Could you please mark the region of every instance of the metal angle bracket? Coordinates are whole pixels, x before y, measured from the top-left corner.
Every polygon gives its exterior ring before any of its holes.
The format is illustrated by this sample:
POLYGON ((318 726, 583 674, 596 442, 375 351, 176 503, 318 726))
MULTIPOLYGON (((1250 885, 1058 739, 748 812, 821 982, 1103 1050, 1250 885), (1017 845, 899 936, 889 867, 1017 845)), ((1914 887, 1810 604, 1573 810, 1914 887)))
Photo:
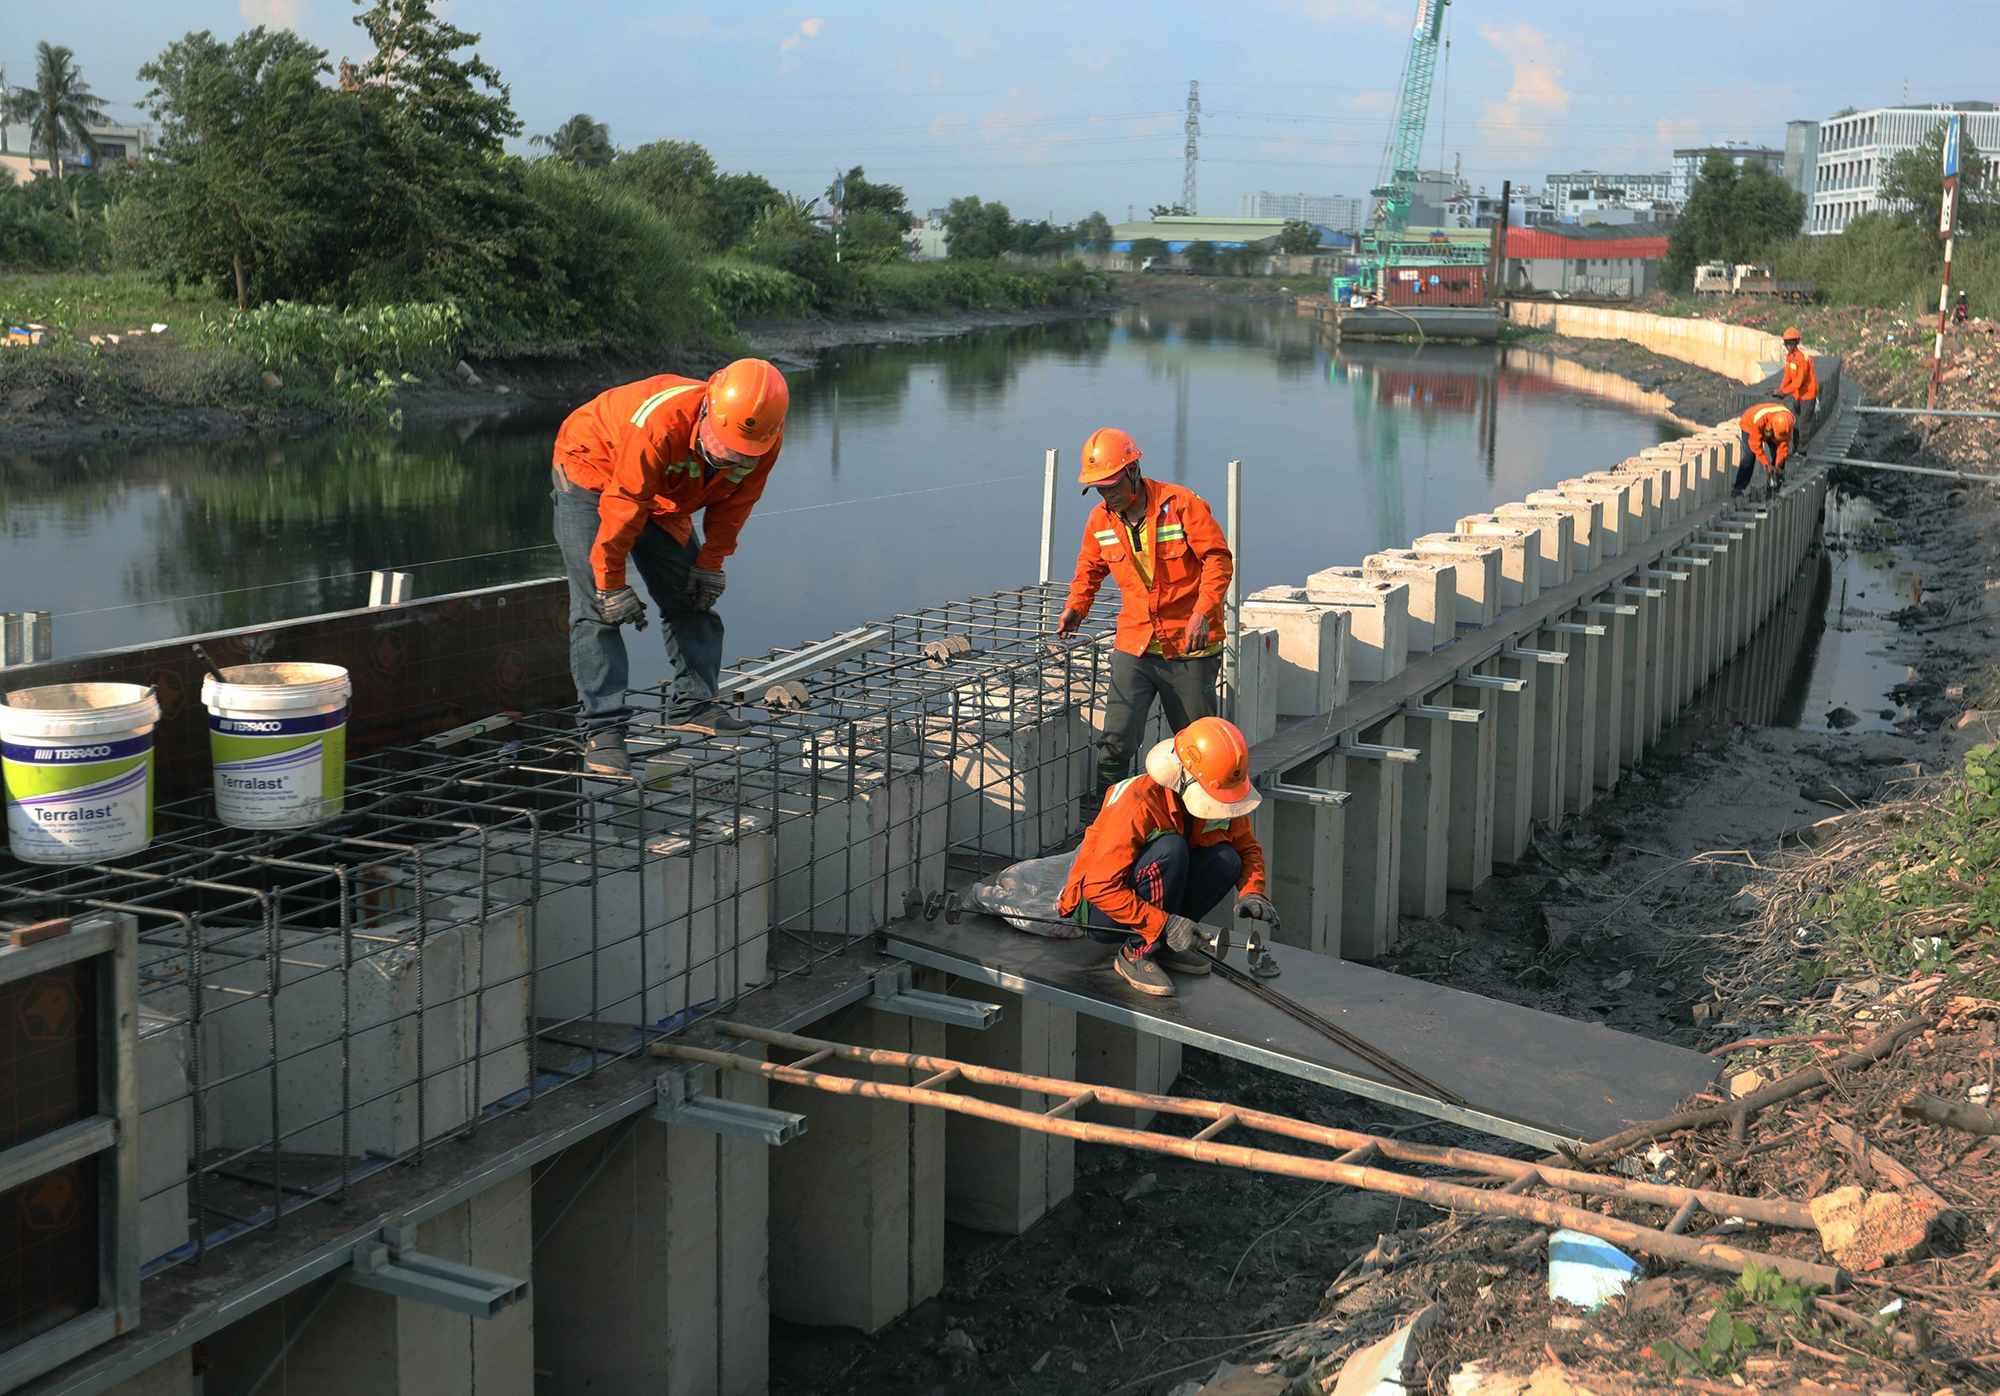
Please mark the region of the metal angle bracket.
POLYGON ((1526 690, 1527 679, 1506 676, 1473 673, 1459 675, 1453 682, 1463 686, 1516 694, 1526 690))
POLYGON ((1554 632, 1599 637, 1604 636, 1607 632, 1607 627, 1600 625, 1593 625, 1568 622, 1553 622, 1541 627, 1554 632))
POLYGON ((1342 737, 1336 740, 1334 753, 1353 758, 1380 760, 1414 763, 1422 759, 1423 751, 1419 748, 1365 743, 1342 737))
POLYGON ((876 972, 874 979, 874 992, 862 1002, 865 1007, 982 1031, 998 1022, 1003 1014, 1002 1006, 913 988, 913 969, 906 963, 876 972))
POLYGON ((1502 647, 1500 658, 1522 662, 1531 662, 1553 665, 1566 665, 1570 656, 1565 652, 1534 649, 1511 644, 1502 647))
POLYGON ((1712 559, 1704 557, 1691 557, 1676 554, 1668 556, 1662 560, 1679 564, 1706 567, 1711 565, 1712 559))
POLYGON ((1484 719, 1484 709, 1431 705, 1413 699, 1406 702, 1400 710, 1406 715, 1428 720, 1477 724, 1484 719))
POLYGON ((1622 585, 1612 589, 1614 594, 1643 599, 1661 599, 1665 594, 1663 590, 1630 585, 1622 585))
POLYGON ((1730 549, 1730 545, 1724 543, 1704 542, 1693 542, 1686 545, 1695 550, 1716 553, 1727 553, 1730 549))
POLYGON ((1649 579, 1660 580, 1670 580, 1678 582, 1684 582, 1690 579, 1693 574, 1660 569, 1646 569, 1639 574, 1649 579))
POLYGON ((383 1240, 359 1244, 343 1277, 355 1285, 479 1318, 488 1318, 526 1297, 530 1282, 427 1255, 401 1242, 414 1239, 415 1224, 407 1223, 384 1229, 383 1240))
POLYGON ((1629 617, 1638 615, 1638 608, 1635 606, 1611 603, 1588 602, 1578 607, 1579 611, 1590 614, 1603 614, 1629 617))
POLYGON ((1258 783, 1257 788, 1264 794, 1281 801, 1335 807, 1343 806, 1351 800, 1353 794, 1347 791, 1299 785, 1276 781, 1258 783))
POLYGON ((710 1072, 668 1072, 658 1079, 658 1101, 651 1116, 661 1123, 683 1126, 780 1147, 806 1131, 808 1121, 804 1115, 710 1095, 696 1090, 696 1079, 710 1072))

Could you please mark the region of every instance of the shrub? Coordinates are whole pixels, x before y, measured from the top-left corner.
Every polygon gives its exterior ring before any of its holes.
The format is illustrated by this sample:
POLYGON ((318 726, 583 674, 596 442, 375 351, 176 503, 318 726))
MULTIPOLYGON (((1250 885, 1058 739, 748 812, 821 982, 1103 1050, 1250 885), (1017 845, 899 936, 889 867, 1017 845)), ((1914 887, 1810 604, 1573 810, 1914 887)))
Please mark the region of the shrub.
POLYGON ((243 353, 261 369, 277 372, 304 364, 362 373, 422 373, 439 369, 456 357, 466 321, 456 304, 424 303, 345 310, 280 301, 242 312, 202 318, 195 337, 243 353))
POLYGON ((746 318, 803 314, 812 308, 816 298, 815 288, 803 279, 777 267, 735 259, 712 259, 701 264, 700 276, 709 301, 720 318, 732 322, 746 318))
POLYGON ((718 327, 706 312, 693 238, 646 200, 611 186, 603 177, 545 160, 527 168, 527 188, 554 237, 548 257, 549 280, 533 319, 524 326, 530 336, 566 346, 595 346, 649 349, 692 342, 718 327))

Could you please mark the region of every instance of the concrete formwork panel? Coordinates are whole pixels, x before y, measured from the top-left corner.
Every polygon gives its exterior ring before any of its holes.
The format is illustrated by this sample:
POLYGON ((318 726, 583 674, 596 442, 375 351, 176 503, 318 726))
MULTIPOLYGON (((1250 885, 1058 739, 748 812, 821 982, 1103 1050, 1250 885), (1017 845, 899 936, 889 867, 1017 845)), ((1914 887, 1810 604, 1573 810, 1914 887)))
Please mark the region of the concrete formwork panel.
MULTIPOLYGON (((1342 811, 1343 863, 1341 922, 1341 955, 1347 959, 1372 960, 1392 947, 1396 937, 1400 873, 1402 774, 1404 763, 1355 757, 1347 759, 1346 786, 1352 797, 1342 811)), ((1357 739, 1365 743, 1404 746, 1404 718, 1395 715, 1362 731, 1357 739)))
POLYGON ((1254 592, 1242 605, 1243 627, 1269 630, 1277 636, 1275 711, 1286 716, 1307 716, 1325 712, 1345 701, 1348 695, 1347 648, 1348 610, 1308 600, 1305 588, 1275 587, 1254 592))
POLYGON ((1411 550, 1372 554, 1363 561, 1362 572, 1367 579, 1402 584, 1408 588, 1407 644, 1410 655, 1426 655, 1455 639, 1457 614, 1456 569, 1451 563, 1423 557, 1411 550))
MULTIPOLYGON (((772 1154, 769 1174, 770 1302, 772 1313, 800 1324, 856 1328, 871 1333, 936 1294, 942 1285, 945 1150, 944 1113, 909 1105, 812 1091, 787 1094, 784 1107, 807 1115, 807 1132, 772 1154)), ((801 1030, 806 1034, 895 1051, 945 1055, 944 1025, 875 1010, 862 1010, 801 1030)), ((908 1085, 908 1071, 829 1061, 818 1070, 908 1085)))
MULTIPOLYGON (((955 1114, 945 1115, 945 1217, 948 1222, 982 1232, 1018 1235, 1070 1197, 1074 1187, 1074 1140, 955 1114)), ((947 1029, 947 1053, 952 1059, 1018 1073, 1075 1080, 1077 1053, 1077 1014, 1072 1009, 948 979, 945 990, 1000 1003, 1004 1013, 998 1022, 983 1031, 954 1026, 947 1029)), ((957 1093, 1040 1113, 1056 1102, 1036 1094, 960 1083, 957 1093)))
POLYGON ((1309 575, 1306 589, 1307 599, 1337 608, 1346 615, 1347 655, 1346 673, 1349 684, 1385 681, 1403 672, 1409 656, 1408 625, 1409 588, 1405 583, 1365 577, 1360 568, 1332 568, 1309 575))

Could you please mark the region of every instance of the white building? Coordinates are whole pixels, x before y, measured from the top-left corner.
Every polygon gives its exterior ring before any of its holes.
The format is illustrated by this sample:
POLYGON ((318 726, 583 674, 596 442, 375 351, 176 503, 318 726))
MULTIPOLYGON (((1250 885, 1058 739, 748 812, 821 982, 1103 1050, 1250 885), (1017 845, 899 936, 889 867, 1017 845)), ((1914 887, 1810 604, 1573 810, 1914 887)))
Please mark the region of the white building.
MULTIPOLYGON (((107 124, 88 128, 98 147, 98 159, 93 163, 87 151, 80 148, 67 148, 61 153, 66 166, 78 169, 136 163, 152 145, 152 128, 148 125, 107 124)), ((43 151, 30 149, 30 127, 24 122, 0 123, 0 179, 22 180, 50 167, 43 151)))
POLYGON ((1694 148, 1676 149, 1673 154, 1673 168, 1666 198, 1677 207, 1684 207, 1691 195, 1707 157, 1713 152, 1728 156, 1739 167, 1752 162, 1761 163, 1773 173, 1783 176, 1785 169, 1785 151, 1774 148, 1738 142, 1727 142, 1722 144, 1694 148))
POLYGON ((1640 173, 1609 173, 1585 170, 1566 173, 1552 173, 1545 176, 1544 197, 1558 218, 1562 217, 1565 206, 1584 190, 1617 191, 1610 195, 1599 194, 1600 198, 1617 198, 1629 203, 1669 201, 1673 176, 1667 171, 1640 173))
POLYGON ((1364 228, 1369 211, 1368 201, 1362 198, 1342 196, 1316 196, 1259 191, 1241 196, 1241 218, 1274 218, 1303 221, 1344 232, 1353 232, 1364 228))
MULTIPOLYGON (((2000 151, 2000 110, 1991 102, 1969 101, 1846 111, 1819 123, 1806 231, 1812 234, 1838 234, 1856 217, 1882 207, 1879 185, 1891 156, 1918 146, 1926 135, 1956 111, 1964 115, 1964 133, 1981 152, 2000 151)), ((1984 185, 1994 187, 1995 169, 1989 164, 1984 185)))

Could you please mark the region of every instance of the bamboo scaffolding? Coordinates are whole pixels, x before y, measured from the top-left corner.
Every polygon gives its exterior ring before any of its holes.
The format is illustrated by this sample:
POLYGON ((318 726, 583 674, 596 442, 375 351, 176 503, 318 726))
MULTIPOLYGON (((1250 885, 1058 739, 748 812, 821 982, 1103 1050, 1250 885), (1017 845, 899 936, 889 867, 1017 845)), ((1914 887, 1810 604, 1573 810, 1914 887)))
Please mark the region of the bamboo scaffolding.
POLYGON ((1752 1260, 1771 1266, 1792 1280, 1839 1290, 1845 1275, 1836 1267, 1769 1255, 1645 1226, 1579 1207, 1518 1195, 1512 1189, 1535 1186, 1628 1200, 1805 1230, 1814 1228, 1806 1206, 1786 1199, 1756 1198, 1581 1172, 1466 1149, 1425 1145, 1324 1126, 1236 1106, 1022 1074, 939 1057, 855 1046, 733 1023, 719 1023, 718 1030, 735 1037, 808 1054, 827 1054, 842 1061, 910 1070, 928 1077, 956 1069, 956 1080, 1058 1098, 1049 1111, 1037 1112, 935 1090, 855 1079, 672 1042, 653 1043, 654 1055, 746 1072, 835 1094, 928 1106, 1044 1133, 1404 1196, 1438 1206, 1577 1230, 1642 1254, 1737 1275, 1752 1260), (1444 1166, 1508 1181, 1508 1191, 1495 1191, 1345 1162, 1217 1143, 1213 1138, 1231 1125, 1340 1150, 1350 1157, 1444 1166), (1190 1139, 1067 1118, 1086 1101, 1208 1119, 1200 1138, 1190 1139))

